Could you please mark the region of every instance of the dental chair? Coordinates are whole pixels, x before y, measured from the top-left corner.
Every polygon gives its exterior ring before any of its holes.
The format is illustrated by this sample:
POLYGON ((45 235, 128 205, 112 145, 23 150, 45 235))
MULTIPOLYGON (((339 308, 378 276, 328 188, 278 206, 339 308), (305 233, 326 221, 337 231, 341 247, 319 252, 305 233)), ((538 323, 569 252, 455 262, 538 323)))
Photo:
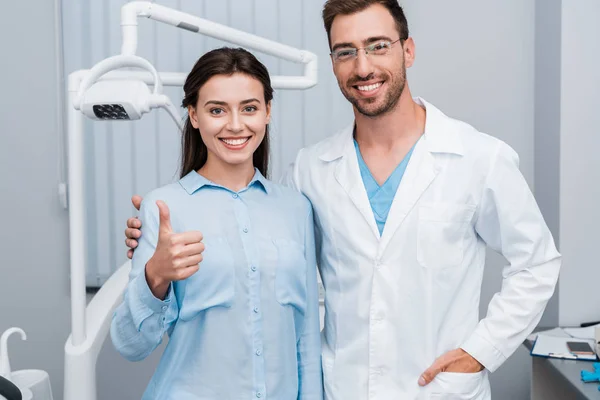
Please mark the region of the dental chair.
POLYGON ((304 90, 317 84, 317 57, 313 53, 298 49, 150 2, 133 1, 124 5, 121 10, 122 47, 121 54, 103 60, 89 70, 79 70, 69 74, 67 111, 68 123, 68 199, 70 231, 71 305, 71 332, 65 344, 64 387, 64 400, 97 400, 96 377, 96 364, 99 352, 108 334, 114 310, 122 300, 131 267, 130 261, 123 264, 102 286, 86 307, 86 251, 85 246, 87 229, 85 223, 83 116, 100 121, 136 120, 156 108, 164 108, 181 129, 181 118, 169 98, 162 94, 162 86, 183 86, 187 74, 170 72, 158 73, 149 61, 135 55, 137 44, 137 22, 140 17, 148 18, 196 33, 205 35, 293 62, 305 64, 303 76, 272 76, 273 88, 304 90), (142 68, 146 71, 117 70, 124 67, 142 68), (152 92, 147 85, 153 85, 152 92))
POLYGON ((0 400, 24 400, 23 395, 20 389, 13 383, 4 377, 0 376, 0 400))
POLYGON ((0 336, 0 400, 16 398, 26 400, 53 400, 52 390, 49 375, 46 371, 37 369, 22 369, 14 371, 11 369, 10 360, 8 352, 8 340, 11 335, 19 333, 22 340, 27 340, 26 333, 20 328, 16 327, 12 327, 4 331, 0 336))

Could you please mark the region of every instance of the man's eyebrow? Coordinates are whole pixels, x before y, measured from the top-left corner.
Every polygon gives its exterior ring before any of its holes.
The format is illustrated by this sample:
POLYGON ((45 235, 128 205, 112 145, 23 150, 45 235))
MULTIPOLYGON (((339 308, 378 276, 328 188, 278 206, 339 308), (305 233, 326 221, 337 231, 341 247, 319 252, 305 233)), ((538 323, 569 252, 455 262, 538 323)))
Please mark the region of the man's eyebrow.
MULTIPOLYGON (((373 42, 380 41, 391 41, 393 40, 389 37, 385 36, 375 36, 365 39, 362 41, 363 45, 367 45, 373 42)), ((332 52, 340 48, 355 48, 355 44, 348 42, 344 42, 342 43, 337 43, 333 46, 332 51, 332 52)))
POLYGON ((377 41, 390 41, 391 43, 392 39, 390 37, 384 36, 373 36, 375 37, 370 37, 362 41, 364 45, 377 41))
POLYGON ((342 43, 337 43, 333 46, 332 51, 332 52, 338 49, 339 48, 353 48, 355 47, 352 43, 346 42, 342 43))

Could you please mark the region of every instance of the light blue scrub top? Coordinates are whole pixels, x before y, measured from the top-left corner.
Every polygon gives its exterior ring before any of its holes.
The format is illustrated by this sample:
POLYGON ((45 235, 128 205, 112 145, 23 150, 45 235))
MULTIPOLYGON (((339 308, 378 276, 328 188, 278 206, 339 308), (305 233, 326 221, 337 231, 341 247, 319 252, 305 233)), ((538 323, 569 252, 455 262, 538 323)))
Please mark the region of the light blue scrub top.
POLYGON ((354 143, 359 165, 361 175, 380 234, 382 234, 393 200, 399 186, 416 144, 412 147, 404 158, 387 179, 384 184, 380 186, 370 172, 362 156, 357 142, 354 139, 354 143))
POLYGON ((130 279, 122 304, 116 309, 111 328, 112 343, 124 357, 132 361, 144 359, 156 349, 166 332, 170 338, 159 364, 143 396, 143 400, 287 399, 322 400, 321 351, 313 219, 311 204, 302 194, 267 180, 256 170, 254 178, 245 189, 235 192, 210 181, 193 171, 177 182, 153 191, 145 197, 141 207, 142 235, 133 257, 130 279), (175 232, 197 230, 203 233, 205 249, 198 271, 186 280, 172 283, 165 300, 155 299, 145 279, 145 265, 155 251, 159 225, 157 200, 163 200, 170 208, 171 224, 175 232))

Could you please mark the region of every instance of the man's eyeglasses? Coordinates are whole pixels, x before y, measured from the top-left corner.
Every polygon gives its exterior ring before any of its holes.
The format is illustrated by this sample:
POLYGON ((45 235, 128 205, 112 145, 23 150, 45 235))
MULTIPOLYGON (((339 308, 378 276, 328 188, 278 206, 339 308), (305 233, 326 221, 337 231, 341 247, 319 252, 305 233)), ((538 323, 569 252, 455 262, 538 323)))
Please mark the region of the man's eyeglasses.
POLYGON ((355 59, 358 55, 358 50, 364 50, 366 55, 376 55, 376 56, 388 54, 394 44, 402 39, 397 40, 392 42, 388 41, 381 41, 375 42, 365 47, 361 48, 340 48, 332 52, 331 55, 335 62, 343 62, 355 59))

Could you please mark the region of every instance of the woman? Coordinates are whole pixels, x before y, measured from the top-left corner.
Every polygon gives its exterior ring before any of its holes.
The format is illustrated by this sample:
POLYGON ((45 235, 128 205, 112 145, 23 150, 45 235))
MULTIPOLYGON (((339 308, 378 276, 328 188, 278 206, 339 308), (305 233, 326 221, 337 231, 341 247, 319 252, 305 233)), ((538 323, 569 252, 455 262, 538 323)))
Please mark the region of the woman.
POLYGON ((183 135, 181 180, 148 193, 142 204, 139 217, 145 228, 133 258, 130 279, 123 303, 116 309, 111 328, 112 343, 124 357, 133 361, 144 359, 160 344, 164 334, 169 333, 169 343, 142 399, 322 399, 318 303, 312 210, 307 199, 298 193, 267 180, 269 149, 268 127, 273 92, 267 70, 252 54, 242 49, 221 48, 210 52, 200 58, 186 79, 183 104, 188 113, 183 135))

